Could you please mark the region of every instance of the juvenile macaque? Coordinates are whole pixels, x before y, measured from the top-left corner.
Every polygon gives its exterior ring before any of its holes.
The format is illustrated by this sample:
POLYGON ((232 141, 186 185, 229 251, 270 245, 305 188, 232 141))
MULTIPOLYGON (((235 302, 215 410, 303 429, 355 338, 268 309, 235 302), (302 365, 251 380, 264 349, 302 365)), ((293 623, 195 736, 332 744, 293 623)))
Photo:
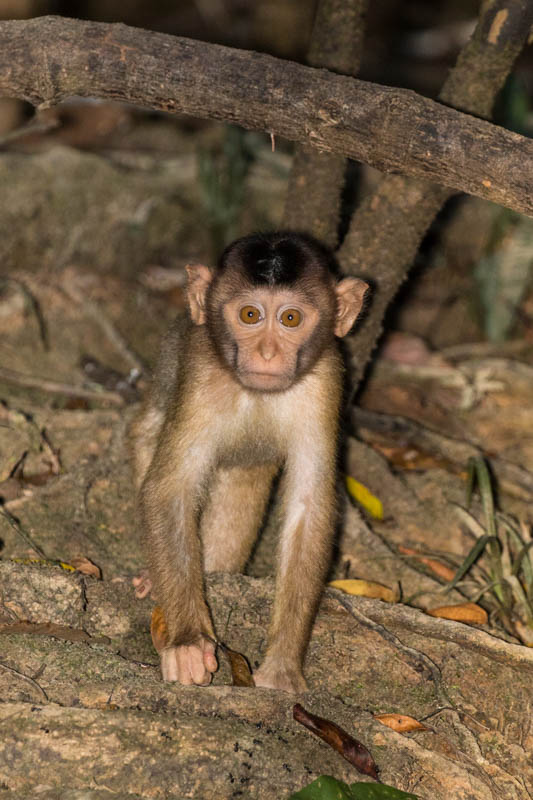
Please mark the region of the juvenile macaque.
MULTIPOLYGON (((269 499, 273 478, 281 470, 281 520, 276 593, 265 659, 254 677, 256 685, 296 692, 307 688, 301 667, 329 559, 335 520, 335 468, 343 369, 335 338, 348 334, 361 308, 367 285, 354 277, 336 281, 333 257, 320 243, 302 234, 279 232, 245 237, 227 247, 214 271, 202 265, 187 266, 189 318, 178 318, 165 337, 151 392, 131 430, 137 483, 140 488, 140 511, 151 584, 165 615, 171 645, 161 655, 162 678, 184 684, 208 684, 217 666, 213 644, 214 630, 204 594, 204 571, 241 571, 248 560, 269 499)), ((139 579, 139 594, 150 585, 139 579)))

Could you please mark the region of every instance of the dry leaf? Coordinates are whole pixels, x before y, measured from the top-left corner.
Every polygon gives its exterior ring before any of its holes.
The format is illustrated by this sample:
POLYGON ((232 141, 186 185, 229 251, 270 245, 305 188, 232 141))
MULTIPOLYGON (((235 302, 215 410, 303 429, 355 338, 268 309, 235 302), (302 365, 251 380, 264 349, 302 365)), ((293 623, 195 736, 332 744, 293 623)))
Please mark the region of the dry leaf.
POLYGON ((487 624, 488 620, 487 612, 477 604, 467 602, 458 605, 444 606, 428 610, 427 613, 432 616, 466 623, 479 624, 487 624))
POLYGON ((163 609, 159 606, 155 606, 152 613, 150 631, 153 644, 155 649, 159 654, 168 645, 168 633, 164 616, 163 609))
POLYGON ((448 471, 456 472, 455 466, 447 459, 430 454, 420 450, 410 445, 404 446, 392 446, 383 444, 379 442, 370 441, 372 448, 382 454, 392 466, 398 469, 402 469, 408 471, 423 471, 431 469, 444 469, 448 471))
POLYGON ((227 657, 230 665, 232 676, 232 683, 234 686, 247 687, 255 687, 255 682, 249 664, 245 656, 238 652, 233 650, 220 642, 216 642, 222 651, 227 657))
POLYGON ((360 773, 368 775, 379 781, 377 766, 370 753, 365 746, 355 739, 334 722, 315 715, 309 712, 298 703, 293 706, 293 715, 294 719, 327 743, 355 767, 360 773))
POLYGON ((398 714, 379 714, 374 716, 374 718, 395 731, 401 733, 417 730, 428 730, 428 728, 418 721, 410 716, 398 714))
POLYGON ((332 580, 328 585, 332 587, 340 590, 348 594, 373 598, 380 599, 384 601, 394 603, 399 601, 400 593, 398 585, 394 591, 388 587, 375 582, 357 579, 332 580))
POLYGON ((85 575, 91 576, 101 580, 102 576, 100 568, 87 558, 85 557, 77 557, 69 561, 70 565, 76 569, 79 572, 85 575))
POLYGON ((405 555, 412 556, 432 570, 435 574, 446 581, 451 581, 455 575, 455 570, 445 565, 441 562, 432 558, 427 557, 420 554, 415 550, 411 548, 400 545, 398 547, 399 552, 405 555))

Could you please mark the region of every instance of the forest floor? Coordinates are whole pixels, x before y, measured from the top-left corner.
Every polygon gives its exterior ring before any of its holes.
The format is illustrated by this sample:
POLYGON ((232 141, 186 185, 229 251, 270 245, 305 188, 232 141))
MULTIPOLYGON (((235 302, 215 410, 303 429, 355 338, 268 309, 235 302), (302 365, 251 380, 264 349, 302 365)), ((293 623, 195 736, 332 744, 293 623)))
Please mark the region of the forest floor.
MULTIPOLYGON (((483 559, 454 589, 444 588, 475 542, 485 534, 486 518, 479 495, 467 506, 465 497, 467 459, 474 454, 486 456, 494 477, 499 511, 528 538, 533 520, 533 345, 524 340, 498 346, 451 343, 429 352, 414 333, 390 335, 346 424, 346 471, 382 503, 383 512, 373 516, 353 503, 340 480, 342 520, 330 579, 359 579, 391 587, 396 603, 326 589, 313 632, 305 666, 310 691, 297 699, 271 690, 233 687, 225 659, 210 688, 186 688, 162 683, 150 634, 151 599, 135 600, 130 580, 143 565, 130 469, 125 448, 125 430, 148 379, 127 382, 133 371, 153 364, 160 335, 183 303, 184 264, 209 257, 207 244, 193 230, 201 208, 190 187, 194 170, 186 154, 156 171, 138 156, 97 155, 61 147, 42 152, 1 154, 0 176, 12 184, 13 210, 3 218, 4 266, 0 280, 0 619, 0 789, 6 798, 287 798, 319 775, 330 774, 349 783, 368 780, 332 749, 293 720, 293 702, 338 724, 367 747, 378 765, 383 782, 428 800, 530 800, 533 796, 533 650, 523 645, 529 635, 518 611, 504 625, 483 578, 489 568, 483 559), (472 601, 489 613, 483 625, 433 617, 427 610, 472 601), (424 725, 407 733, 389 728, 374 716, 387 713, 412 717, 424 725), (78 207, 79 180, 86 185, 86 200, 78 207)), ((219 638, 256 666, 263 652, 272 598, 275 532, 267 528, 245 576, 214 575, 208 579, 208 594, 219 638)), ((258 207, 268 193, 272 201, 255 216, 276 225, 283 181, 266 156, 249 178, 258 207)))

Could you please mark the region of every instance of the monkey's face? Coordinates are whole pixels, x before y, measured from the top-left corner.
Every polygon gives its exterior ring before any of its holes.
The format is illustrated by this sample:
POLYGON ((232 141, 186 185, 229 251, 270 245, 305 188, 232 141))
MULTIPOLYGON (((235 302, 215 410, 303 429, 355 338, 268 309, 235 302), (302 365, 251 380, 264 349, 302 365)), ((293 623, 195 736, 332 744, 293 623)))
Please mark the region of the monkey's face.
POLYGON ((254 288, 247 291, 241 292, 223 305, 223 315, 226 329, 229 335, 221 346, 223 358, 235 374, 240 383, 247 388, 262 391, 281 391, 287 389, 303 374, 308 371, 323 349, 323 338, 316 335, 320 314, 318 309, 301 294, 291 291, 254 288))
POLYGON ((351 276, 337 282, 329 271, 325 256, 319 247, 313 259, 304 249, 300 252, 294 241, 301 242, 297 234, 283 234, 282 239, 294 245, 283 257, 261 258, 236 254, 233 260, 227 255, 249 239, 239 240, 225 251, 230 263, 213 272, 201 264, 187 266, 188 278, 187 295, 191 319, 195 325, 206 325, 212 352, 241 385, 252 390, 275 392, 284 391, 310 370, 335 338, 347 335, 360 311, 367 284, 351 276))

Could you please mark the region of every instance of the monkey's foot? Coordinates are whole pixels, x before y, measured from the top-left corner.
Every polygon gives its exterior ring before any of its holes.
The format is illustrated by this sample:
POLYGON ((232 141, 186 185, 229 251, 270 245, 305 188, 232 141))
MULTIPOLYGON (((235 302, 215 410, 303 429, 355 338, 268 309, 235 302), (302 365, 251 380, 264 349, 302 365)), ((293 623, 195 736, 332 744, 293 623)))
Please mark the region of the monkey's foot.
POLYGON ((165 648, 161 652, 161 666, 162 676, 165 681, 176 681, 184 685, 208 685, 212 679, 212 675, 218 668, 218 663, 215 654, 215 644, 203 638, 199 644, 185 645, 165 648))
POLYGON ((152 587, 152 583, 147 569, 142 569, 137 576, 132 579, 132 583, 135 588, 135 598, 142 599, 146 597, 151 593, 152 587))
POLYGON ((266 659, 259 669, 253 675, 256 687, 260 687, 276 689, 295 694, 307 691, 308 687, 299 665, 272 661, 266 659))

